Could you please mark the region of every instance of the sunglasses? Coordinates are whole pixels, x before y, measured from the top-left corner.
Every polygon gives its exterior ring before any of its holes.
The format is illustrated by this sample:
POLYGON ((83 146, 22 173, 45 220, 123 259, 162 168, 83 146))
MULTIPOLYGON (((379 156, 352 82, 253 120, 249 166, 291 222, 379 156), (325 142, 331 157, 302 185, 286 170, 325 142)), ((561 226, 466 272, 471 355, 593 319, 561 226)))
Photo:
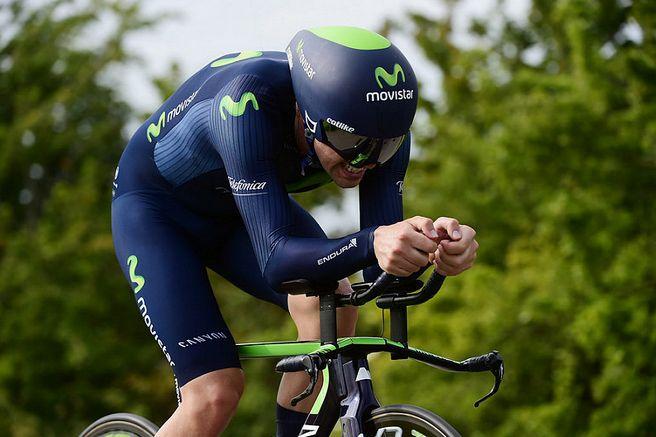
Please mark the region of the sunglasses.
POLYGON ((322 136, 321 141, 326 143, 353 167, 360 168, 366 165, 375 163, 382 164, 391 158, 397 151, 403 142, 405 135, 392 138, 374 138, 353 134, 322 120, 321 124, 322 136))

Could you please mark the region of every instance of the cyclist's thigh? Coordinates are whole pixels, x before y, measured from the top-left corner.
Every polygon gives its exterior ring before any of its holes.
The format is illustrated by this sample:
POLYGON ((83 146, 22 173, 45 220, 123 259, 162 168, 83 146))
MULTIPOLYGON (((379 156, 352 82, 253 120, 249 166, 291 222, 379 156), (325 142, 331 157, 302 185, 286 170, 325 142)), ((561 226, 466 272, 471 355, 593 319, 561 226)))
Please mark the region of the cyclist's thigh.
MULTIPOLYGON (((285 309, 288 308, 287 295, 278 293, 270 287, 262 275, 254 251, 250 238, 243 224, 232 229, 222 244, 217 250, 214 259, 209 263, 209 267, 241 289, 258 298, 275 304, 285 309)), ((306 237, 325 237, 324 232, 312 216, 291 198, 294 217, 294 235, 306 237)))
POLYGON ((132 286, 139 311, 145 323, 174 370, 179 387, 199 376, 214 370, 240 366, 234 340, 222 317, 210 286, 204 264, 194 244, 179 227, 169 220, 170 208, 176 208, 175 202, 163 202, 155 195, 134 192, 123 195, 112 202, 112 230, 117 258, 128 281, 132 286))

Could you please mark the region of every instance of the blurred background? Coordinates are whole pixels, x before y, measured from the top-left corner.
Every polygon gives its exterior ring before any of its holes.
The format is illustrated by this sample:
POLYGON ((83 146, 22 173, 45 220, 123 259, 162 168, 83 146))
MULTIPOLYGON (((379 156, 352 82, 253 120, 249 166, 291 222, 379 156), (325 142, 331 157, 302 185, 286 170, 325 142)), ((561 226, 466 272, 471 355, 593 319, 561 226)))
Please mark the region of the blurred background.
MULTIPOLYGON (((299 28, 333 24, 357 25, 385 33, 406 52, 422 84, 420 110, 414 126, 413 157, 405 184, 406 215, 453 216, 477 229, 480 248, 476 267, 448 281, 437 299, 410 311, 410 341, 414 345, 457 360, 498 348, 507 360, 507 377, 498 395, 475 410, 471 404, 491 387, 490 375, 449 375, 416 363, 391 361, 388 356, 371 356, 376 390, 382 403, 410 402, 434 410, 468 436, 647 436, 656 433, 656 263, 654 259, 656 207, 656 1, 572 0, 455 1, 439 0, 332 2, 285 1, 193 2, 85 0, 0 1, 0 434, 16 436, 75 435, 94 419, 117 410, 141 414, 160 424, 176 409, 172 372, 139 316, 132 294, 114 257, 109 220, 111 181, 118 158, 131 133, 187 76, 224 53, 250 49, 282 50, 299 28)), ((239 291, 213 274, 214 291, 237 341, 293 339, 296 332, 285 314, 239 291)), ((245 362, 248 389, 226 436, 272 436, 278 378, 270 361, 245 362)), ((357 227, 357 190, 340 191, 332 186, 297 197, 333 236, 357 227)), ((378 336, 381 328, 379 310, 363 307, 358 333, 378 336)))

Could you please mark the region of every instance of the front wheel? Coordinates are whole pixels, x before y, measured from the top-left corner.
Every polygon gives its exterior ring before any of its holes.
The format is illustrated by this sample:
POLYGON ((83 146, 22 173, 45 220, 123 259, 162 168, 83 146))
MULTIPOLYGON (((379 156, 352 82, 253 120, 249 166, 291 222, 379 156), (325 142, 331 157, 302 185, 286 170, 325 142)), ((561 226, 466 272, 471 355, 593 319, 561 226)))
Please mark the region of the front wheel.
POLYGON ((410 405, 390 405, 373 410, 369 419, 365 421, 366 437, 462 437, 452 426, 439 416, 429 411, 422 408, 410 405))
POLYGON ((119 413, 109 415, 97 420, 83 431, 79 437, 153 437, 159 428, 156 425, 143 417, 128 413, 119 413))

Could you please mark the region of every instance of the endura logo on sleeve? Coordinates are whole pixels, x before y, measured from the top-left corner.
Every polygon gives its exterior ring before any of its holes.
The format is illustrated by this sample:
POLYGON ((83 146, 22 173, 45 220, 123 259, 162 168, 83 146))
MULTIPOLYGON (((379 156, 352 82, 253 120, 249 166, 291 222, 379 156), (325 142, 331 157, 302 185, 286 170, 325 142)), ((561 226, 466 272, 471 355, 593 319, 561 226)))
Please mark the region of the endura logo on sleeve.
POLYGON ((349 244, 344 246, 328 255, 317 260, 317 265, 321 265, 326 262, 330 261, 338 256, 354 247, 357 247, 357 242, 356 238, 354 238, 350 240, 349 244))
POLYGON ((160 115, 157 124, 151 122, 147 129, 147 140, 151 143, 153 138, 157 138, 161 134, 161 129, 165 127, 167 122, 171 121, 186 109, 191 103, 193 101, 199 90, 196 90, 188 97, 177 105, 172 110, 167 113, 164 110, 160 115))
POLYGON ((397 180, 396 184, 398 187, 398 194, 401 195, 403 194, 404 186, 404 181, 402 180, 398 181, 397 180))
POLYGON ((238 181, 233 178, 229 176, 228 178, 229 184, 233 192, 233 195, 239 196, 258 195, 266 194, 266 191, 256 192, 265 189, 267 182, 261 182, 255 181, 249 182, 243 179, 241 179, 238 181), (247 193, 239 193, 245 191, 247 193))
POLYGON ((259 111, 259 105, 255 96, 252 92, 246 92, 241 95, 238 102, 234 101, 231 96, 227 95, 223 96, 219 104, 219 110, 222 120, 228 120, 224 110, 228 112, 231 116, 236 117, 242 116, 245 113, 247 105, 250 101, 254 110, 259 111))
POLYGON ((219 59, 211 63, 210 66, 216 68, 232 64, 233 63, 262 56, 262 52, 258 51, 244 51, 233 57, 219 59))

